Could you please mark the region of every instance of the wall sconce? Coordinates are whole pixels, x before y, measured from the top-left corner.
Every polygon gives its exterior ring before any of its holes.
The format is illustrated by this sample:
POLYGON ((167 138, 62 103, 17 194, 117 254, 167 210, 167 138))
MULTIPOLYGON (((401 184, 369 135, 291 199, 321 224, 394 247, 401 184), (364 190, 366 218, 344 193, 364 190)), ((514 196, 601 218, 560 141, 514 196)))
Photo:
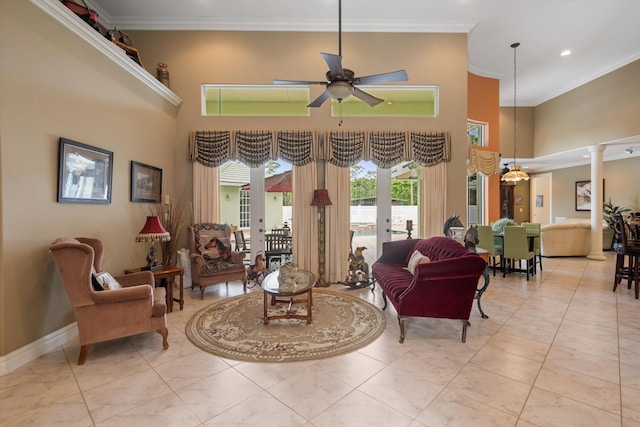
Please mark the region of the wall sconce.
POLYGON ((227 193, 225 197, 226 202, 227 201, 230 201, 230 195, 227 193))

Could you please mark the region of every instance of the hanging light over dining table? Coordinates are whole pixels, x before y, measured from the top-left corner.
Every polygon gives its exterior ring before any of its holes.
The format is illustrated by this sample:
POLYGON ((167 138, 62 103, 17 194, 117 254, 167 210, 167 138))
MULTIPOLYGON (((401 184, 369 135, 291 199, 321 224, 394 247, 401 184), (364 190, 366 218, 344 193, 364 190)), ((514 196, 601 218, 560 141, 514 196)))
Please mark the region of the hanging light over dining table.
POLYGON ((522 180, 529 180, 530 178, 528 174, 522 171, 520 167, 517 163, 516 150, 517 152, 517 134, 516 130, 517 116, 517 58, 516 53, 517 49, 520 45, 520 43, 512 43, 511 47, 514 53, 514 91, 513 114, 513 127, 514 159, 513 166, 511 166, 509 171, 502 175, 501 180, 508 182, 518 182, 522 180))

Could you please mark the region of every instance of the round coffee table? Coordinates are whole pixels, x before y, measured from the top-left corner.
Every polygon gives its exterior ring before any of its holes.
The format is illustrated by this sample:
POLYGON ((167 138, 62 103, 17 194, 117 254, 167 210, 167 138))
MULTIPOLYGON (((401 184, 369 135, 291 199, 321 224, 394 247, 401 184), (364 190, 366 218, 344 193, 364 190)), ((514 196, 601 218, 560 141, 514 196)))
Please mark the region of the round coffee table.
POLYGON ((303 270, 299 270, 304 279, 298 281, 285 289, 281 289, 278 281, 279 271, 271 273, 265 277, 261 284, 264 294, 264 325, 268 324, 270 320, 283 319, 297 319, 306 320, 306 324, 310 324, 312 320, 312 290, 315 284, 315 277, 313 273, 303 270), (285 314, 268 315, 268 301, 270 296, 271 301, 270 305, 274 306, 278 303, 283 303, 288 304, 285 314), (307 305, 307 313, 303 315, 293 313, 291 310, 294 303, 306 303, 307 305), (295 299, 296 296, 306 294, 306 298, 295 299))

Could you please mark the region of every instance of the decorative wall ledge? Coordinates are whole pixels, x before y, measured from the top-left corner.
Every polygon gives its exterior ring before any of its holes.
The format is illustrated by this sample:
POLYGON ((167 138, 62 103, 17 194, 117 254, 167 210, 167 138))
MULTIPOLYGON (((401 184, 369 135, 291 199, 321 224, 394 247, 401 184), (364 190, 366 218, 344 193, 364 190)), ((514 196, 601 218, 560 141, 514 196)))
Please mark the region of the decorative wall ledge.
POLYGON ((58 0, 30 0, 31 2, 64 26, 76 34, 96 49, 105 55, 122 68, 159 95, 177 107, 182 104, 183 100, 159 81, 142 67, 129 58, 124 51, 108 40, 105 37, 85 23, 76 16, 58 0))

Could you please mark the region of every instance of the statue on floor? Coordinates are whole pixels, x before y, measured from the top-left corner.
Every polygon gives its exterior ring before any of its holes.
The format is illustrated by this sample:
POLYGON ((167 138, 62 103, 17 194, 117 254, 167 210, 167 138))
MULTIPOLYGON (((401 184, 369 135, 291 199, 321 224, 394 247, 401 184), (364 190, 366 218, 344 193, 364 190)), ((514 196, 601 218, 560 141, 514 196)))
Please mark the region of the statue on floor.
POLYGON ((349 252, 349 270, 348 274, 346 278, 346 282, 350 283, 368 281, 369 279, 369 267, 364 258, 363 251, 368 249, 365 247, 357 247, 355 252, 349 252))

